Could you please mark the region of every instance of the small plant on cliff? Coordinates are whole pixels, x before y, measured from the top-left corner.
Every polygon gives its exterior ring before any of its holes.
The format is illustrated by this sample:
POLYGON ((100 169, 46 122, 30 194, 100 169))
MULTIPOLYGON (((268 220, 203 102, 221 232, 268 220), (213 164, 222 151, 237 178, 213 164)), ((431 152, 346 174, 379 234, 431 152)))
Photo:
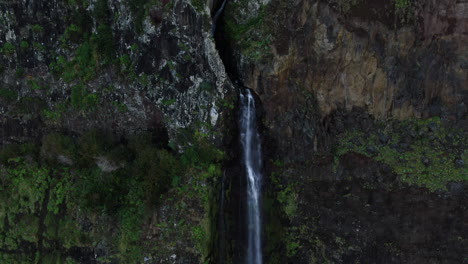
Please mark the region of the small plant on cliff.
POLYGON ((204 0, 191 0, 192 4, 198 12, 202 12, 204 10, 205 2, 204 0))
POLYGON ((8 56, 13 54, 15 51, 15 47, 12 43, 8 42, 7 42, 2 46, 4 47, 0 48, 0 52, 4 54, 4 55, 8 55, 8 56))
POLYGON ((33 32, 34 32, 38 33, 43 32, 44 28, 39 24, 34 24, 31 28, 33 32))
POLYGON ((398 18, 399 18, 401 23, 407 23, 411 22, 414 18, 413 11, 414 13, 412 0, 394 0, 395 9, 395 13, 398 18))
POLYGON ((0 98, 5 99, 7 101, 12 101, 16 99, 18 95, 16 92, 10 89, 6 88, 0 88, 0 98))
POLYGON ((251 18, 243 23, 239 23, 235 14, 241 7, 242 3, 233 4, 226 7, 225 27, 228 38, 236 45, 240 48, 241 52, 250 60, 255 62, 264 59, 268 55, 270 50, 269 46, 271 39, 271 35, 268 31, 265 21, 266 13, 266 6, 262 6, 259 11, 257 16, 251 18))

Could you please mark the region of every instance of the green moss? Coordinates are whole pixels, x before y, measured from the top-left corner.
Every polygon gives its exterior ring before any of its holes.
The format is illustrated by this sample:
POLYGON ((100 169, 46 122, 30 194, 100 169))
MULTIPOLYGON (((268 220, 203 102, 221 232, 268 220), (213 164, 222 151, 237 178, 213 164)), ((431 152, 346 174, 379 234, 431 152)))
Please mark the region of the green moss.
POLYGON ((75 109, 80 110, 87 112, 90 112, 95 110, 97 106, 100 102, 100 97, 98 94, 94 93, 89 93, 86 88, 83 84, 73 85, 71 92, 71 104, 75 109))
POLYGON ((79 80, 86 82, 95 78, 97 71, 97 67, 99 60, 97 56, 94 52, 94 46, 88 41, 86 41, 78 47, 75 52, 75 56, 71 60, 67 60, 64 56, 59 56, 56 61, 51 63, 50 67, 54 73, 60 76, 67 82, 71 82, 78 79, 79 80))
POLYGON ((80 137, 79 142, 79 152, 83 159, 87 161, 93 161, 95 157, 96 157, 105 153, 112 148, 113 140, 111 136, 99 130, 94 129, 87 132, 80 137))
POLYGON ((112 30, 109 25, 105 24, 100 24, 97 29, 97 34, 93 35, 92 40, 94 41, 94 45, 104 64, 113 62, 115 58, 115 42, 112 30))
POLYGON ((162 248, 175 246, 173 242, 177 236, 191 241, 203 260, 208 261, 213 243, 213 232, 216 210, 213 206, 216 192, 211 191, 211 183, 221 176, 220 160, 222 153, 207 141, 207 136, 201 133, 195 133, 192 143, 184 154, 170 152, 151 134, 147 133, 137 136, 130 140, 117 141, 107 134, 94 130, 81 136, 76 147, 73 138, 57 133, 49 134, 42 139, 41 158, 29 157, 27 162, 21 158, 30 148, 14 145, 6 152, 4 147, 0 152, 0 158, 11 160, 5 164, 7 170, 2 170, 2 183, 0 187, 0 245, 3 249, 16 251, 0 256, 3 260, 20 259, 23 253, 31 257, 29 263, 46 263, 50 261, 61 263, 74 262, 67 254, 67 250, 76 247, 92 247, 99 243, 105 243, 112 253, 107 260, 122 263, 132 263, 143 258, 143 252, 153 255, 162 248), (168 243, 159 243, 157 249, 152 249, 154 240, 149 241, 143 237, 150 221, 156 206, 163 201, 169 205, 173 199, 177 199, 176 210, 178 217, 177 222, 158 222, 158 236, 168 243), (95 164, 95 156, 104 156, 118 162, 124 161, 126 166, 112 172, 103 172, 95 164), (82 161, 65 167, 53 162, 43 162, 58 155, 73 156, 82 161), (43 252, 30 252, 20 246, 26 241, 37 243, 42 235, 43 252), (194 207, 185 205, 189 201, 200 207, 204 214, 203 219, 194 220, 188 216, 194 207), (2 224, 17 223, 13 228, 5 229, 2 224), (198 228, 192 229, 185 221, 190 221, 198 228), (92 223, 83 230, 83 223, 92 223), (57 253, 57 248, 63 253, 57 253))
POLYGON ((133 1, 129 1, 129 5, 130 11, 131 11, 134 18, 135 30, 139 34, 143 32, 143 23, 146 13, 147 8, 146 7, 148 0, 135 0, 133 1))
POLYGON ((59 156, 63 156, 68 158, 72 160, 75 158, 77 150, 74 142, 72 138, 58 133, 52 133, 45 136, 42 141, 41 156, 48 160, 52 161, 56 161, 59 156))
POLYGON ((47 108, 47 103, 40 98, 36 97, 22 97, 19 102, 15 104, 15 108, 13 112, 16 114, 21 115, 36 115, 40 113, 45 109, 47 108))
POLYGON ((3 46, 4 47, 0 48, 0 52, 5 55, 9 56, 15 53, 16 50, 14 45, 10 42, 6 42, 3 46))
POLYGON ((33 48, 37 51, 41 51, 41 52, 45 51, 45 47, 41 44, 38 42, 33 42, 32 44, 33 48))
POLYGON ((1 149, 0 150, 0 162, 4 164, 8 164, 10 159, 13 159, 24 156, 29 155, 34 158, 36 157, 38 152, 38 148, 35 144, 29 143, 26 143, 22 144, 13 144, 3 145, 1 149))
POLYGON ((38 80, 33 79, 29 79, 27 82, 29 87, 33 90, 39 90, 43 88, 40 84, 38 80))
POLYGON ((6 88, 0 88, 0 98, 1 98, 5 100, 10 102, 16 99, 17 99, 18 95, 16 92, 10 89, 6 88))
POLYGON ((338 11, 344 14, 348 13, 351 9, 352 8, 357 6, 364 0, 338 0, 337 3, 337 5, 338 11))
POLYGON ((64 113, 68 110, 68 103, 64 102, 61 102, 51 109, 45 109, 42 111, 42 115, 46 120, 51 122, 54 123, 58 122, 62 117, 64 113))
POLYGON ((99 24, 106 24, 110 22, 110 11, 108 5, 108 1, 106 0, 97 0, 95 5, 93 15, 96 20, 99 24))
POLYGON ((265 22, 266 6, 262 6, 257 16, 249 19, 244 23, 239 23, 237 20, 236 14, 242 5, 242 2, 235 4, 231 4, 227 6, 226 11, 225 25, 228 38, 237 46, 246 57, 254 62, 262 60, 270 54, 270 50, 269 46, 271 38, 271 34, 269 32, 265 22))
POLYGON ((23 40, 23 41, 20 42, 20 47, 23 49, 28 49, 30 46, 28 42, 23 40))
POLYGON ((287 186, 286 188, 279 192, 278 191, 277 198, 278 200, 282 206, 282 208, 285 214, 291 219, 296 215, 297 207, 297 201, 298 195, 291 186, 287 186))
POLYGON ((33 32, 34 32, 38 33, 43 32, 44 28, 39 24, 34 24, 31 28, 33 32))
POLYGON ((356 130, 346 132, 340 137, 339 142, 335 149, 336 157, 338 158, 348 152, 356 152, 382 162, 390 166, 395 173, 399 175, 401 180, 407 183, 419 186, 423 186, 432 191, 441 189, 446 191, 446 183, 453 181, 468 181, 468 176, 465 169, 455 167, 455 161, 460 158, 466 159, 467 154, 464 150, 468 144, 467 140, 462 131, 458 131, 450 128, 441 122, 440 118, 434 118, 423 120, 411 120, 400 122, 395 121, 392 127, 386 131, 375 132, 368 134, 356 130), (410 142, 401 143, 403 135, 407 135, 410 131, 413 135, 410 142), (386 134, 389 139, 385 144, 381 142, 377 133, 386 134), (436 127, 435 131, 431 131, 430 127, 436 127))
POLYGON ((198 12, 200 12, 204 11, 205 6, 205 2, 207 1, 201 0, 191 0, 192 5, 193 5, 198 12))
POLYGON ((162 100, 162 104, 165 106, 169 106, 173 104, 178 100, 175 99, 164 99, 166 100, 162 100))
POLYGON ((412 22, 414 22, 416 18, 415 17, 414 13, 413 0, 394 0, 395 9, 395 13, 398 18, 399 18, 400 22, 404 24, 412 22))

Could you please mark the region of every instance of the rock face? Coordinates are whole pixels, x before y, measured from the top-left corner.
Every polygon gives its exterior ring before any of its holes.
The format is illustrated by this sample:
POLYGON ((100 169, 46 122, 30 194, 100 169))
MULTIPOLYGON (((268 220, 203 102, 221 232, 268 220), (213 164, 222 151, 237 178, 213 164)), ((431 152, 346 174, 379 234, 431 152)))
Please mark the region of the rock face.
MULTIPOLYGON (((41 144, 43 136, 58 131, 49 148, 42 147, 40 166, 72 167, 74 183, 84 178, 75 166, 90 166, 100 174, 97 178, 118 184, 119 171, 129 170, 129 159, 136 158, 126 147, 131 138, 147 131, 154 137, 139 148, 154 147, 145 154, 154 168, 175 166, 173 156, 178 156, 187 146, 209 149, 194 142, 194 138, 205 136, 220 147, 229 123, 226 118, 236 101, 236 91, 228 78, 210 33, 211 26, 210 11, 202 0, 164 0, 148 1, 118 0, 36 1, 1 1, 0 9, 0 144, 3 163, 7 147, 29 142, 41 144), (77 164, 74 143, 88 131, 104 131, 106 136, 98 139, 91 144, 103 145, 108 134, 121 149, 113 153, 93 153, 84 165, 77 164), (160 160, 166 158, 165 162, 154 165, 158 160, 155 149, 159 149, 160 160), (55 143, 64 137, 68 140, 55 143)), ((219 173, 214 164, 208 164, 210 169, 208 175, 201 166, 191 170, 189 176, 177 175, 167 186, 179 186, 169 191, 168 198, 159 198, 158 206, 153 206, 154 212, 145 212, 144 227, 130 232, 131 224, 124 227, 136 241, 126 244, 130 239, 124 236, 121 244, 116 246, 116 236, 124 234, 115 227, 124 225, 121 216, 109 216, 109 212, 88 213, 62 204, 61 211, 80 232, 96 234, 107 228, 105 238, 92 244, 61 244, 60 236, 47 246, 41 233, 54 228, 54 224, 45 227, 41 218, 36 244, 28 242, 27 253, 58 250, 56 263, 61 255, 82 263, 98 263, 116 260, 127 254, 132 261, 138 261, 127 245, 148 244, 135 250, 144 257, 145 263, 204 263, 215 246, 209 245, 212 218, 209 211, 216 206, 216 180, 207 182, 219 173)), ((126 185, 122 196, 111 199, 122 207, 125 194, 139 191, 138 187, 126 185)), ((153 175, 147 175, 150 182, 159 185, 157 178, 171 170, 163 168, 153 175)), ((201 160, 196 152, 179 164, 207 159, 207 150, 201 160)), ((135 216, 142 204, 133 200, 129 217, 135 216)), ((6 164, 0 164, 2 182, 7 177, 6 164)), ((2 223, 1 238, 2 248, 8 229, 2 223)), ((1 251, 0 259, 9 263, 8 254, 1 251)), ((132 171, 124 178, 139 180, 132 171)), ((220 159, 221 155, 217 151, 212 159, 220 159)), ((143 174, 150 170, 144 164, 143 174)), ((96 198, 101 194, 93 191, 96 198)), ((18 254, 11 259, 20 259, 18 254)))
POLYGON ((225 58, 226 66, 235 70, 241 83, 255 90, 262 102, 264 117, 267 172, 270 178, 266 191, 270 197, 265 203, 268 219, 266 234, 268 263, 457 263, 466 261, 467 257, 461 248, 465 246, 468 233, 463 229, 467 198, 456 190, 466 189, 467 173, 457 169, 457 160, 464 160, 467 146, 466 140, 427 151, 415 146, 418 136, 428 140, 420 145, 428 147, 439 141, 442 145, 455 133, 467 138, 468 70, 467 1, 287 1, 273 0, 263 6, 260 1, 232 1, 226 10, 225 31, 233 59, 225 58), (426 173, 413 173, 416 166, 423 171, 431 170, 437 179, 460 173, 454 183, 443 181, 444 190, 429 187, 432 179, 425 183, 418 182, 426 173), (440 129, 449 132, 439 139, 429 125, 433 117, 441 120, 440 129), (445 171, 432 170, 435 160, 449 165, 445 171), (390 120, 397 123, 402 129, 396 133, 390 120), (429 153, 442 153, 439 158, 428 158, 429 153), (458 154, 447 160, 443 159, 451 152, 458 154), (415 119, 422 119, 418 124, 409 125, 415 119), (353 137, 356 133, 365 135, 361 138, 353 137))
MULTIPOLYGON (((50 140, 40 148, 41 161, 27 168, 33 157, 25 155, 26 177, 21 169, 5 173, 23 178, 18 185, 37 201, 30 207, 25 198, 11 191, 24 207, 19 216, 37 207, 37 215, 18 219, 30 232, 24 235, 28 251, 52 248, 81 263, 96 263, 96 256, 113 261, 117 255, 145 254, 144 262, 154 263, 238 263, 243 249, 242 210, 244 196, 242 170, 236 161, 235 120, 231 120, 236 103, 236 91, 228 77, 254 90, 259 98, 265 154, 265 257, 266 263, 462 263, 467 261, 467 176, 468 34, 468 2, 464 0, 391 1, 381 0, 231 0, 226 6, 224 21, 217 28, 215 40, 210 35, 211 23, 210 14, 222 4, 219 0, 78 0, 59 1, 20 0, 0 2, 0 133, 3 162, 7 146, 24 156, 29 146, 11 143, 40 142, 44 135, 50 140), (104 214, 76 215, 67 214, 62 229, 101 234, 108 238, 90 245, 89 240, 59 244, 59 226, 43 236, 47 223, 57 220, 46 210, 63 213, 65 181, 71 186, 78 179, 89 178, 90 202, 103 200, 116 207, 123 206, 108 182, 130 197, 130 210, 118 219, 132 221, 143 206, 131 195, 157 196, 131 180, 129 172, 117 173, 131 164, 137 168, 145 181, 161 189, 157 174, 174 176, 176 164, 184 164, 186 175, 177 175, 164 183, 165 195, 147 215, 140 236, 128 225, 120 245, 112 247, 110 240, 119 235, 106 224, 116 220, 104 214), (112 134, 114 152, 100 153, 92 137, 78 156, 73 141, 95 129, 112 134), (223 154, 210 148, 205 139, 227 147, 231 159, 225 162, 225 173, 220 172, 218 163, 223 154), (41 166, 48 163, 63 166, 84 166, 88 174, 81 178, 79 170, 48 170, 41 166), (153 131, 151 139, 134 143, 129 138, 143 131, 153 131), (218 218, 226 232, 213 233, 213 223, 218 218), (216 186, 221 176, 227 179, 220 196, 216 186), (105 198, 95 193, 93 183, 107 191, 105 198), (39 173, 46 185, 30 184, 38 181, 31 173, 39 173), (218 211, 217 197, 227 198, 218 211), (182 156, 184 142, 190 150, 182 156), (48 199, 59 201, 48 208, 48 199), (139 241, 147 242, 132 252, 139 241)), ((9 225, 2 225, 0 241, 18 247, 19 241, 4 238, 9 225)), ((2 188, 5 181, 4 164, 0 164, 2 188)), ((0 249, 0 259, 7 262, 5 253, 0 249)))
MULTIPOLYGON (((407 8, 412 22, 404 23, 389 1, 359 1, 344 8, 346 1, 296 1, 287 4, 282 1, 273 1, 264 8, 266 14, 251 12, 250 18, 259 18, 263 21, 248 31, 249 36, 260 32, 271 40, 263 60, 253 62, 248 50, 243 50, 246 42, 250 41, 248 35, 231 39, 234 46, 238 50, 236 64, 243 83, 257 92, 264 103, 267 124, 277 138, 284 136, 296 143, 307 144, 312 149, 314 137, 320 134, 312 115, 316 114, 322 119, 340 109, 362 108, 378 119, 392 118, 401 119, 430 116, 430 110, 445 105, 454 110, 444 112, 448 118, 454 118, 456 114, 455 106, 466 104, 468 70, 465 66, 468 60, 467 39, 467 28, 466 1, 416 1, 407 8), (300 124, 294 124, 297 119, 300 124), (261 28, 266 28, 264 33, 261 28)), ((238 9, 244 10, 232 3, 230 18, 236 20, 238 9)), ((237 19, 241 23, 249 18, 237 19)))
POLYGON ((214 126, 219 125, 218 118, 222 111, 220 101, 234 90, 226 76, 223 65, 218 56, 214 43, 209 37, 210 20, 206 10, 199 10, 186 1, 143 1, 133 4, 128 1, 99 1, 75 1, 68 3, 61 1, 21 1, 1 3, 1 38, 2 88, 11 94, 11 98, 1 97, 3 102, 10 98, 11 103, 2 103, 2 125, 4 134, 1 140, 19 140, 23 136, 28 136, 28 127, 37 131, 38 126, 48 129, 53 127, 80 133, 93 127, 110 129, 121 134, 127 134, 162 126, 168 129, 170 136, 174 139, 178 129, 187 128, 197 122, 205 122, 214 126), (38 105, 37 111, 16 111, 24 98, 33 98, 38 105), (21 133, 15 130, 19 121, 24 129, 21 133))

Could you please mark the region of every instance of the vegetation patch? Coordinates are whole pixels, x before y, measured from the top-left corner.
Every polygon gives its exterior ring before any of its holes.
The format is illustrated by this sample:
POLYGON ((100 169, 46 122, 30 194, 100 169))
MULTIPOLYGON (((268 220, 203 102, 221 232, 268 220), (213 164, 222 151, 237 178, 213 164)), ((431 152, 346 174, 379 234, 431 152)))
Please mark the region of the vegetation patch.
POLYGON ((468 158, 468 153, 467 149, 468 143, 466 132, 449 127, 438 118, 424 120, 394 121, 390 126, 386 127, 381 123, 382 128, 374 132, 366 133, 357 130, 349 131, 341 135, 335 149, 336 161, 344 154, 350 152, 356 152, 382 162, 391 167, 395 173, 399 175, 401 180, 409 184, 425 187, 432 191, 447 189, 447 182, 468 181, 468 175, 464 163, 468 158))
POLYGON ((260 61, 268 56, 270 51, 269 45, 272 38, 265 21, 265 17, 267 12, 267 6, 262 6, 258 12, 258 16, 253 17, 242 23, 239 22, 238 18, 238 14, 241 10, 246 8, 246 2, 238 2, 236 3, 230 3, 226 8, 224 20, 226 33, 231 42, 235 44, 245 56, 253 62, 260 61))
POLYGON ((217 179, 221 173, 220 164, 224 154, 208 142, 206 134, 196 132, 182 154, 170 151, 166 143, 160 142, 150 133, 143 133, 119 142, 113 137, 101 131, 93 130, 79 137, 73 137, 58 133, 52 133, 45 136, 40 147, 34 144, 10 145, 3 147, 0 152, 1 171, 0 184, 0 246, 7 251, 1 251, 0 260, 27 263, 75 263, 71 249, 86 248, 91 250, 101 243, 105 244, 109 253, 100 260, 123 263, 142 262, 145 255, 166 256, 166 243, 157 243, 159 248, 154 248, 155 241, 145 237, 152 228, 150 224, 152 215, 162 203, 173 205, 172 216, 158 222, 158 237, 165 237, 166 242, 178 237, 178 241, 190 240, 201 259, 208 260, 212 243, 213 194, 209 182, 217 179), (110 164, 120 164, 111 170, 98 166, 97 160, 103 156, 110 164), (195 221, 187 217, 194 209, 202 211, 203 218, 195 221), (172 221, 177 221, 176 227, 172 221))
POLYGON ((6 42, 3 46, 3 47, 0 48, 0 53, 4 54, 5 55, 9 56, 15 53, 16 50, 14 45, 10 42, 6 42))
POLYGON ((13 100, 17 99, 18 95, 16 91, 6 88, 0 88, 0 98, 1 98, 9 102, 13 101, 13 100))

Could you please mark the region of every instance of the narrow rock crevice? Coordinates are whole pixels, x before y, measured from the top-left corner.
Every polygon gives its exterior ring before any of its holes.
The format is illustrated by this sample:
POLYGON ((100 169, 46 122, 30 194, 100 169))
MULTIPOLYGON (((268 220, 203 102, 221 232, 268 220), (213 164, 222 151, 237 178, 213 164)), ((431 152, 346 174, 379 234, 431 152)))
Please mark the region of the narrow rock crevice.
MULTIPOLYGON (((245 176, 247 173, 247 165, 242 159, 245 155, 245 149, 242 151, 241 141, 246 148, 241 132, 242 122, 240 121, 245 111, 242 111, 242 102, 243 94, 249 92, 256 108, 253 112, 255 116, 253 120, 258 131, 258 145, 262 142, 261 132, 263 129, 261 122, 263 111, 259 97, 250 89, 244 86, 240 80, 240 75, 238 71, 235 53, 226 30, 223 15, 226 7, 229 1, 225 0, 213 4, 218 6, 212 13, 212 20, 213 24, 211 33, 215 40, 217 51, 224 65, 227 75, 238 91, 238 104, 235 111, 237 114, 237 121, 233 125, 237 136, 234 144, 230 146, 234 161, 229 165, 225 167, 225 173, 222 180, 220 194, 220 209, 223 210, 219 213, 218 226, 218 243, 216 263, 256 263, 261 263, 261 249, 256 248, 260 254, 253 256, 251 250, 253 246, 261 247, 261 237, 263 236, 261 228, 256 231, 256 235, 259 240, 255 243, 251 241, 252 237, 249 232, 249 220, 252 216, 251 205, 248 188, 252 187, 245 176)), ((263 174, 262 162, 260 161, 258 171, 259 174, 263 174)), ((258 191, 263 189, 259 181, 258 191)), ((259 214, 261 215, 261 204, 257 204, 260 208, 259 214)), ((263 160, 259 155, 258 159, 263 160)))

